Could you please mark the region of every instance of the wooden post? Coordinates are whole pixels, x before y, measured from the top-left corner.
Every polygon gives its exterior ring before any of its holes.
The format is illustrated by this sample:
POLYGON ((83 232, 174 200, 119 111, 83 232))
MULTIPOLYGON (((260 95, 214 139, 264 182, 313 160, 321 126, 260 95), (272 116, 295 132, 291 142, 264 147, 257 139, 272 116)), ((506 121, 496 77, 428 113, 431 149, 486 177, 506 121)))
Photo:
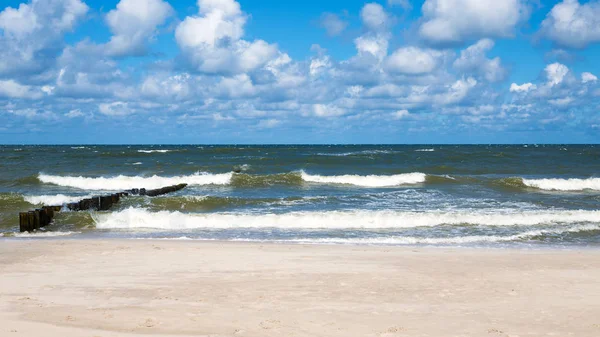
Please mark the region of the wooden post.
POLYGON ((102 211, 109 210, 112 206, 112 197, 110 196, 102 196, 100 197, 100 201, 99 210, 102 211))
POLYGON ((28 213, 26 212, 22 212, 18 214, 20 215, 19 216, 20 232, 24 232, 29 230, 29 222, 28 213))

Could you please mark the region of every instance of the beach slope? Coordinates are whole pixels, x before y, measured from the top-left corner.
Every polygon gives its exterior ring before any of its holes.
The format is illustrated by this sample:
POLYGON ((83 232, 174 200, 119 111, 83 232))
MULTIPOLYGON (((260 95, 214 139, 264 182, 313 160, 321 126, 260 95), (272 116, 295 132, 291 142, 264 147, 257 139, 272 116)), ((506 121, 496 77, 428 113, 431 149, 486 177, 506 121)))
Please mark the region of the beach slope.
POLYGON ((392 247, 289 245, 185 241, 117 240, 5 240, 0 243, 0 336, 126 336, 149 335, 174 336, 520 336, 600 336, 600 250, 569 250, 463 249, 392 247))

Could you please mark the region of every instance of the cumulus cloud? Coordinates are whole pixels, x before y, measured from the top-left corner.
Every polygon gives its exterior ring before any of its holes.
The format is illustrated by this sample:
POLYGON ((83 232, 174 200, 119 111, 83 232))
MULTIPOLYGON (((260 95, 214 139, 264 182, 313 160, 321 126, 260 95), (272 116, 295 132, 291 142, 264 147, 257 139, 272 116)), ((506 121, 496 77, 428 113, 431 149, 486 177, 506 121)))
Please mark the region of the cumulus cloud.
POLYGON ((77 23, 88 11, 87 5, 79 0, 32 0, 27 3, 20 4, 18 8, 7 7, 0 14, 0 56, 0 74, 39 73, 52 66, 64 43, 62 39, 65 33, 71 31, 77 23))
POLYGON ((517 85, 516 83, 512 83, 509 90, 512 92, 518 93, 521 92, 528 92, 532 90, 534 90, 538 87, 534 84, 530 83, 525 83, 521 85, 517 85))
POLYGON ((194 16, 188 16, 177 26, 175 34, 176 40, 190 64, 196 71, 208 73, 227 73, 231 74, 247 72, 262 66, 278 55, 277 47, 262 40, 248 41, 242 39, 247 16, 242 12, 239 3, 233 0, 198 0, 199 14, 194 16))
POLYGON ((581 76, 582 80, 583 83, 594 82, 595 82, 599 79, 596 76, 589 72, 583 72, 581 76))
POLYGON ((135 109, 131 108, 129 103, 123 102, 117 101, 119 102, 105 103, 99 104, 98 108, 99 112, 105 115, 112 116, 123 116, 131 114, 135 112, 135 109))
POLYGON ((566 75, 568 74, 569 70, 565 65, 558 63, 548 64, 545 70, 547 79, 550 86, 554 86, 562 83, 566 75))
POLYGON ((415 47, 404 47, 396 50, 386 59, 386 66, 389 71, 406 74, 417 75, 430 73, 435 70, 440 62, 441 52, 429 49, 423 49, 415 47))
POLYGON ((596 0, 592 0, 586 3, 582 4, 577 0, 564 0, 553 7, 541 25, 541 33, 560 47, 583 49, 591 43, 600 42, 600 1, 596 0))
POLYGON ((392 117, 397 120, 406 118, 406 117, 410 116, 410 114, 408 110, 404 109, 402 110, 397 111, 393 113, 392 112, 392 117))
POLYGON ((320 117, 335 117, 343 115, 346 113, 345 109, 339 107, 332 104, 314 104, 312 107, 312 112, 315 116, 320 117))
POLYGON ((9 80, 0 80, 0 97, 2 96, 10 98, 20 98, 33 99, 42 97, 42 92, 36 90, 31 87, 26 85, 22 85, 11 79, 9 80))
POLYGON ((363 23, 368 29, 375 30, 383 30, 389 27, 391 19, 380 4, 374 3, 368 3, 361 9, 360 16, 363 23))
POLYGON ((486 53, 494 47, 494 42, 489 39, 483 39, 462 51, 461 52, 460 56, 454 63, 454 68, 464 73, 476 74, 481 78, 483 78, 490 82, 496 82, 504 79, 506 73, 501 64, 500 58, 498 57, 492 59, 486 58, 486 53))
POLYGON ((146 52, 146 42, 154 36, 158 26, 162 25, 165 21, 174 12, 169 4, 162 0, 121 0, 117 5, 116 9, 110 11, 106 17, 106 21, 113 35, 106 46, 106 53, 111 56, 121 56, 144 55, 146 52))
POLYGON ((319 25, 324 28, 329 36, 337 36, 341 34, 348 26, 348 22, 342 19, 339 15, 332 13, 323 13, 319 21, 319 25))
POLYGON ((419 30, 421 37, 432 44, 460 44, 470 40, 485 38, 501 38, 512 37, 515 32, 515 28, 529 17, 529 11, 525 0, 505 0, 501 1, 493 0, 426 0, 422 8, 424 21, 419 30))

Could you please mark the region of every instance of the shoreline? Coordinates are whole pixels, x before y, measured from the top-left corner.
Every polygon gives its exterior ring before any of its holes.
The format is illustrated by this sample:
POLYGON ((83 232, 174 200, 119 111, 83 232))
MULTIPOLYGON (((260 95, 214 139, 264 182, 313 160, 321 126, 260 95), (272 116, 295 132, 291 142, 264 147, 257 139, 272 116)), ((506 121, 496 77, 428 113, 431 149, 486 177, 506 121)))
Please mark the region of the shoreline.
POLYGON ((402 249, 420 249, 443 250, 505 251, 546 251, 550 252, 557 251, 600 251, 600 245, 593 243, 582 245, 577 244, 561 245, 554 243, 520 243, 514 242, 506 244, 492 243, 478 245, 474 244, 469 245, 449 244, 445 245, 423 244, 385 244, 363 243, 358 242, 348 243, 304 242, 268 240, 234 240, 212 239, 180 237, 168 238, 122 237, 114 237, 102 236, 97 233, 66 232, 60 235, 44 235, 44 233, 57 233, 48 231, 33 234, 29 233, 13 233, 9 236, 0 236, 0 242, 24 242, 87 241, 92 241, 153 242, 184 242, 200 244, 263 245, 286 246, 329 247, 344 247, 402 249))
POLYGON ((549 250, 317 245, 181 240, 80 239, 22 240, 1 240, 0 249, 0 334, 10 336, 138 336, 150 334, 164 336, 441 336, 537 336, 550 334, 598 337, 600 329, 600 250, 549 250))

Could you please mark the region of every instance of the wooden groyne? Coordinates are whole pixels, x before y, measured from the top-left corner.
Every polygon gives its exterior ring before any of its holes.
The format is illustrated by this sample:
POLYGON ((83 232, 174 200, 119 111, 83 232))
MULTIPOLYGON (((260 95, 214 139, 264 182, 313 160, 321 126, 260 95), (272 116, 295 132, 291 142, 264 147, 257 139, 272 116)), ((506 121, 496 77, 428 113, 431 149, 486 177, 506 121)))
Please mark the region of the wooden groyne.
POLYGON ((68 203, 63 206, 47 206, 27 212, 23 212, 19 213, 20 232, 30 232, 51 224, 55 214, 66 208, 71 211, 80 211, 93 210, 104 211, 108 210, 115 204, 119 202, 120 198, 132 195, 139 195, 153 197, 178 191, 186 187, 188 184, 180 184, 161 188, 148 190, 144 188, 127 190, 123 192, 107 195, 83 199, 78 202, 68 203))

